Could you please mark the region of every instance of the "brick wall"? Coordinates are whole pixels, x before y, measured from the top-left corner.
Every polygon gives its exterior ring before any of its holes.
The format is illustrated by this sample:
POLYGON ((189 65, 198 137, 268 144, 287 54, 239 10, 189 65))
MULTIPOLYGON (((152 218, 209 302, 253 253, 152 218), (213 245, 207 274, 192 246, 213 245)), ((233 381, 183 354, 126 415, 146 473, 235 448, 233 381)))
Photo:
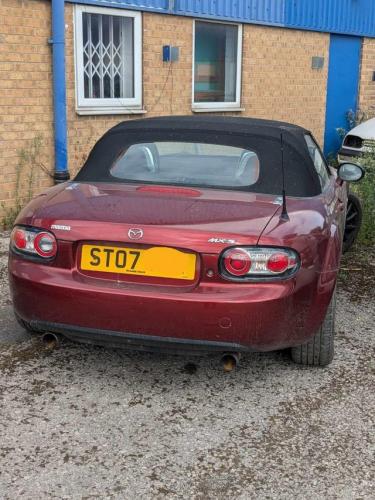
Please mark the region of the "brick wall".
POLYGON ((244 31, 243 84, 242 104, 246 109, 245 115, 263 118, 270 118, 295 123, 311 130, 321 144, 323 143, 326 102, 326 89, 329 53, 329 34, 250 25, 246 25, 244 31), (324 68, 320 70, 311 70, 312 56, 323 56, 325 60, 324 68))
MULTIPOLYGON (((18 155, 22 148, 29 150, 32 139, 39 134, 44 138, 40 154, 40 162, 52 171, 53 167, 53 125, 52 100, 51 49, 47 42, 50 35, 50 2, 43 0, 0 0, 0 166, 2 174, 0 181, 0 203, 4 203, 8 208, 14 205, 17 166, 19 162, 18 155)), ((325 34, 250 25, 244 25, 243 56, 242 106, 246 110, 238 115, 278 119, 300 124, 312 130, 321 143, 324 127, 329 35, 325 34), (311 56, 325 56, 324 70, 311 70, 311 56)), ((143 79, 144 107, 147 111, 147 117, 166 114, 190 114, 192 89, 192 42, 193 20, 189 18, 147 13, 143 13, 143 79), (172 43, 180 48, 180 60, 171 67, 161 61, 161 46, 172 43)), ((122 115, 110 116, 78 116, 75 111, 74 55, 73 46, 73 5, 66 4, 66 24, 67 102, 69 167, 72 175, 79 169, 93 144, 106 130, 120 121, 135 117, 122 115)), ((36 192, 51 184, 51 180, 38 166, 33 180, 36 192)), ((27 175, 22 173, 23 193, 27 192, 29 182, 27 175)), ((0 206, 0 216, 4 211, 0 206)))
MULTIPOLYGON (((38 135, 43 136, 43 145, 39 159, 48 169, 53 167, 53 135, 51 53, 47 41, 50 36, 50 4, 43 0, 0 0, 0 173, 0 215, 4 213, 3 204, 8 208, 14 205, 17 165, 19 165, 19 153, 24 148, 29 151, 32 140, 38 135)), ((49 185, 50 181, 40 168, 36 168, 34 178, 35 190, 39 191, 44 187, 49 185)), ((21 193, 27 193, 30 180, 26 166, 21 173, 21 193)))
POLYGON ((372 116, 375 116, 375 83, 373 80, 373 76, 375 69, 375 39, 365 38, 363 42, 362 53, 361 73, 360 80, 360 85, 359 106, 360 110, 372 116))

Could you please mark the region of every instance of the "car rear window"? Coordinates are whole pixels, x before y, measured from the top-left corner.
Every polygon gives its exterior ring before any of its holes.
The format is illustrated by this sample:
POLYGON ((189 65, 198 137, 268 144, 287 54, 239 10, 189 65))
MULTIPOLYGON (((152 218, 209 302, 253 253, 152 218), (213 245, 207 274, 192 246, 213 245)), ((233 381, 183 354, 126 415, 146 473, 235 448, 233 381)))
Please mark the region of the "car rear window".
POLYGON ((116 179, 144 182, 199 186, 208 186, 228 188, 250 186, 258 182, 260 167, 259 159, 256 152, 246 149, 224 145, 192 142, 153 142, 151 143, 140 143, 131 145, 116 158, 110 169, 111 176, 116 179))

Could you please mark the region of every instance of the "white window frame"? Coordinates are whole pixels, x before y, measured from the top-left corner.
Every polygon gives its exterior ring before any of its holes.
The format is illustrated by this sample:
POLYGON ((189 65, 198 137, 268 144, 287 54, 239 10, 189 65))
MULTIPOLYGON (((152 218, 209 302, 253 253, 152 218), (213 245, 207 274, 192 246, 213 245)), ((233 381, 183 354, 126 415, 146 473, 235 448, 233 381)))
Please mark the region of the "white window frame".
POLYGON ((105 8, 80 5, 75 5, 74 14, 74 31, 75 65, 76 97, 76 110, 78 114, 115 114, 138 113, 144 112, 142 109, 142 18, 140 12, 109 8, 105 8), (113 98, 99 99, 85 98, 84 91, 83 34, 83 23, 82 21, 83 13, 90 13, 117 16, 129 18, 133 18, 134 36, 134 98, 113 98))
POLYGON ((201 112, 208 111, 206 112, 219 111, 244 111, 241 107, 242 72, 242 56, 243 34, 243 28, 242 24, 227 22, 213 21, 205 19, 194 20, 193 33, 193 44, 192 51, 193 55, 192 72, 192 110, 196 112, 201 112), (200 22, 216 24, 222 24, 236 26, 238 29, 237 54, 236 83, 236 100, 233 102, 195 102, 195 53, 196 23, 200 22))

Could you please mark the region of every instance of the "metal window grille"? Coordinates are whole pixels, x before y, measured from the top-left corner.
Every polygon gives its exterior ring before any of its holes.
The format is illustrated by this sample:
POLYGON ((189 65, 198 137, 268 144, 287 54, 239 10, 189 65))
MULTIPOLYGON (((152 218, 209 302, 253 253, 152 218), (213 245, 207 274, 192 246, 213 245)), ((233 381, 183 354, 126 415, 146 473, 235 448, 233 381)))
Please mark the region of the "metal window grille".
POLYGON ((117 16, 87 13, 83 13, 82 19, 83 23, 83 52, 84 74, 84 92, 85 98, 97 99, 124 98, 134 98, 134 54, 133 19, 117 16))

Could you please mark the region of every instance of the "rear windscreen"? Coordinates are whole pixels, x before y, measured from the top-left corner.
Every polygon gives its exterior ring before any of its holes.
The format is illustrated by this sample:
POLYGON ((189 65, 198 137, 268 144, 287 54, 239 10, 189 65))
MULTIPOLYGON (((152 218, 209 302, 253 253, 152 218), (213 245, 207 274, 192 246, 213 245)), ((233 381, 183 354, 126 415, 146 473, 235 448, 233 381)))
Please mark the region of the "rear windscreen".
POLYGON ((259 178, 260 165, 258 156, 254 151, 225 145, 190 142, 153 142, 134 144, 122 151, 113 163, 110 169, 110 175, 116 179, 153 183, 163 183, 187 186, 207 186, 231 188, 250 186, 256 183, 259 178))

